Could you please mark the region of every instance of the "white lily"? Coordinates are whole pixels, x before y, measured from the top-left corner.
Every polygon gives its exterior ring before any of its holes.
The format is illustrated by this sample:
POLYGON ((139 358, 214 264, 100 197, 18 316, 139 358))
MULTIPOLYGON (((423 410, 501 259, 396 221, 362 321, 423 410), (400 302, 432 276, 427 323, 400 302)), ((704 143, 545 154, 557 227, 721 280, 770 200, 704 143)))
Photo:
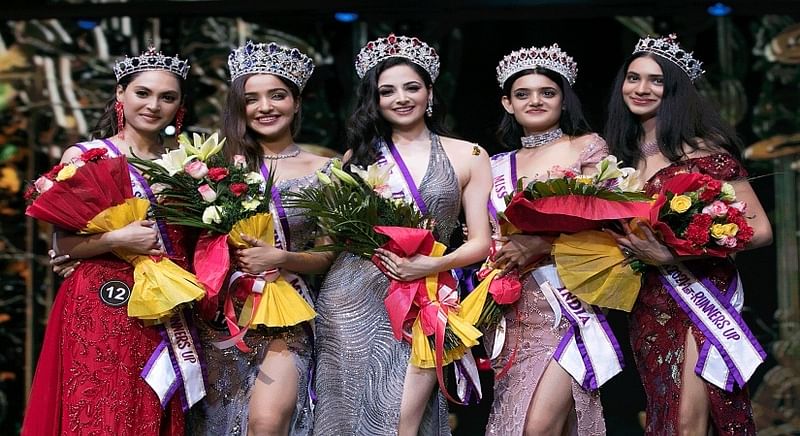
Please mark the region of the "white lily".
POLYGON ((222 218, 220 213, 221 209, 217 206, 211 206, 207 207, 204 211, 202 215, 202 221, 207 224, 213 224, 211 223, 217 224, 221 222, 222 218))
POLYGON ((351 172, 357 175, 369 186, 374 189, 384 186, 388 180, 393 164, 384 168, 379 167, 378 165, 373 164, 368 166, 366 170, 358 166, 354 165, 350 165, 351 172))
POLYGON ((172 151, 171 149, 168 153, 162 154, 160 159, 156 159, 154 162, 168 171, 169 175, 172 176, 179 172, 183 171, 185 163, 190 160, 184 148, 181 147, 172 151))
POLYGON ((217 131, 207 138, 203 135, 201 136, 194 132, 191 142, 188 137, 188 136, 184 134, 179 136, 178 141, 187 151, 191 155, 195 156, 200 160, 205 162, 212 156, 221 151, 226 139, 224 137, 220 142, 217 131))
POLYGON ((618 166, 619 165, 616 156, 612 155, 608 155, 608 156, 596 164, 597 173, 596 177, 598 182, 610 179, 621 177, 623 174, 620 170, 618 166))
POLYGON ((639 191, 642 186, 642 181, 639 176, 639 172, 633 168, 627 167, 619 169, 623 174, 619 183, 618 186, 622 191, 629 192, 639 191))

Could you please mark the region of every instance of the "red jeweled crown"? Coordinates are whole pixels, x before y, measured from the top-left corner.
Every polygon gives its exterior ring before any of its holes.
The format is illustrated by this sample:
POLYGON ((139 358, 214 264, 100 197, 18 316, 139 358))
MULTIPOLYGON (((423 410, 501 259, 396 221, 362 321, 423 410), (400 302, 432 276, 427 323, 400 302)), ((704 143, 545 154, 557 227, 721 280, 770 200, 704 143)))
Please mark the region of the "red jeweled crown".
POLYGON ((577 64, 573 58, 560 49, 558 44, 554 44, 549 47, 536 47, 524 48, 512 52, 504 57, 500 62, 496 69, 498 84, 503 87, 507 79, 518 72, 528 69, 533 69, 539 67, 551 70, 561 75, 569 82, 570 86, 574 85, 578 73, 577 64))
POLYGON ((704 74, 705 72, 702 68, 702 62, 693 58, 693 52, 688 52, 679 46, 675 33, 667 36, 659 38, 655 38, 648 36, 640 39, 636 45, 635 49, 632 54, 647 52, 653 53, 672 62, 682 69, 687 74, 692 82, 704 74))
POLYGON ((356 58, 355 67, 359 78, 363 78, 365 74, 383 60, 393 57, 399 57, 407 59, 423 68, 430 75, 432 82, 438 77, 440 65, 439 56, 433 48, 415 37, 397 36, 391 34, 386 37, 377 39, 368 43, 361 49, 356 58))

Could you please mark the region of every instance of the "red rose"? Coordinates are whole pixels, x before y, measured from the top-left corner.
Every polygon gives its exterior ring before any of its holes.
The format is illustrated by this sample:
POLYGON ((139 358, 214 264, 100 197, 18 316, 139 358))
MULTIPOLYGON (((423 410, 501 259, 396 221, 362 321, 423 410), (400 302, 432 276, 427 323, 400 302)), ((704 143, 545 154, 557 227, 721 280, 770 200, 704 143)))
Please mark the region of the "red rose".
POLYGON ((85 162, 96 160, 102 157, 107 154, 107 150, 104 148, 95 148, 87 151, 80 156, 80 159, 85 162))
POLYGON ((42 176, 50 180, 54 180, 58 173, 65 167, 65 163, 60 163, 52 168, 49 172, 46 173, 42 176))
POLYGON ((25 191, 24 196, 24 200, 28 201, 32 200, 38 193, 33 184, 30 184, 25 191))
POLYGON ((219 181, 227 177, 229 173, 227 169, 219 167, 215 167, 208 170, 208 178, 214 181, 219 181))
POLYGON ((731 208, 729 209, 727 217, 729 222, 737 225, 739 229, 736 235, 737 243, 737 248, 741 248, 752 239, 754 232, 753 228, 748 223, 746 218, 739 210, 731 208))
POLYGON ((234 196, 238 197, 247 192, 248 188, 248 185, 244 183, 234 183, 230 185, 230 190, 234 195, 234 196))
POLYGON ((684 232, 684 238, 695 246, 701 247, 708 243, 709 239, 709 233, 711 225, 713 222, 713 217, 706 214, 696 214, 691 221, 684 232))
POLYGON ((707 182, 705 188, 701 192, 699 197, 701 201, 706 202, 710 202, 714 200, 721 192, 722 183, 718 180, 712 179, 707 182))

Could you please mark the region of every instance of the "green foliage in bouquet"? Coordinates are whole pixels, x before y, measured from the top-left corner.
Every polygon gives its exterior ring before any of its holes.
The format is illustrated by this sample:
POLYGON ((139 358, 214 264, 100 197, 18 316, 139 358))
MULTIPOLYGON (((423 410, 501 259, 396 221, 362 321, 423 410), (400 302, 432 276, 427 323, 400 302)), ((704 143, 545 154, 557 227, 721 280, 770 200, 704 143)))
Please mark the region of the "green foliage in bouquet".
POLYGON ((331 239, 330 243, 314 247, 316 251, 350 252, 368 259, 373 255, 374 251, 388 241, 387 237, 372 230, 374 226, 396 226, 418 228, 426 227, 428 220, 412 205, 401 199, 392 199, 390 190, 386 183, 389 173, 389 168, 381 169, 376 165, 371 165, 365 170, 356 166, 351 166, 352 174, 343 170, 341 161, 337 159, 332 163, 330 176, 321 172, 316 172, 320 183, 316 186, 294 193, 285 202, 286 206, 306 209, 308 215, 314 218, 322 232, 331 239))
POLYGON ((154 209, 157 217, 173 224, 203 229, 218 233, 228 233, 237 222, 257 214, 269 212, 270 195, 273 179, 266 180, 261 173, 249 171, 243 156, 236 156, 233 163, 227 162, 221 154, 225 139, 219 140, 216 133, 208 137, 194 134, 191 141, 185 133, 179 137, 179 148, 166 153, 159 159, 151 161, 134 157, 128 160, 146 176, 159 203, 154 209))

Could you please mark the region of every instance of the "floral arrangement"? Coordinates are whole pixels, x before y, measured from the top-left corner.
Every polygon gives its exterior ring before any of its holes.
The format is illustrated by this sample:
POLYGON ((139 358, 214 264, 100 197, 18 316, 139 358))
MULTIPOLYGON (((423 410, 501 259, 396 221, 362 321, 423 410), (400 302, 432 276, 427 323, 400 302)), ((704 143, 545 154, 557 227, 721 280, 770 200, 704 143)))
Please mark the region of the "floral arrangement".
POLYGON ((678 174, 665 183, 652 209, 650 218, 653 228, 661 234, 663 241, 679 255, 708 255, 724 257, 733 252, 743 249, 753 236, 753 230, 745 218, 746 204, 737 200, 733 186, 726 182, 722 182, 706 175, 696 173, 678 174))
MULTIPOLYGON (((37 179, 26 195, 30 202, 26 214, 68 231, 86 234, 104 233, 122 228, 133 222, 146 219, 151 203, 146 199, 136 198, 132 191, 128 160, 124 157, 108 158, 105 149, 90 149, 68 163, 59 164, 37 179)), ((201 299, 206 294, 194 275, 184 270, 167 258, 134 254, 120 248, 113 253, 134 266, 134 282, 127 308, 129 316, 145 320, 158 320, 171 314, 179 305, 201 299)))
POLYGON ((257 214, 269 212, 269 193, 271 181, 266 180, 261 173, 248 170, 243 156, 236 156, 233 163, 228 163, 220 153, 226 140, 220 140, 216 132, 207 138, 195 133, 191 139, 185 134, 178 136, 179 148, 169 151, 156 160, 131 159, 132 163, 142 171, 151 183, 152 189, 159 199, 160 204, 157 208, 157 214, 171 223, 202 229, 226 235, 241 221, 257 214))
POLYGON ((569 233, 598 228, 604 221, 641 216, 647 216, 652 199, 639 190, 639 177, 634 168, 620 167, 616 157, 610 155, 596 164, 597 172, 593 175, 584 175, 557 167, 549 173, 550 178, 543 181, 533 181, 526 186, 520 181, 517 192, 507 199, 508 205, 502 215, 505 220, 519 230, 526 233, 569 233))
POLYGON ((377 165, 370 165, 365 169, 354 165, 350 166, 351 174, 345 171, 340 160, 334 159, 330 169, 330 176, 321 172, 317 172, 320 185, 292 194, 286 205, 307 210, 309 215, 315 218, 318 226, 325 235, 331 238, 332 242, 316 247, 318 251, 350 252, 365 258, 372 258, 374 250, 389 242, 389 237, 375 231, 375 226, 425 228, 431 223, 413 205, 401 199, 392 199, 392 193, 387 183, 391 167, 381 168, 377 165))

